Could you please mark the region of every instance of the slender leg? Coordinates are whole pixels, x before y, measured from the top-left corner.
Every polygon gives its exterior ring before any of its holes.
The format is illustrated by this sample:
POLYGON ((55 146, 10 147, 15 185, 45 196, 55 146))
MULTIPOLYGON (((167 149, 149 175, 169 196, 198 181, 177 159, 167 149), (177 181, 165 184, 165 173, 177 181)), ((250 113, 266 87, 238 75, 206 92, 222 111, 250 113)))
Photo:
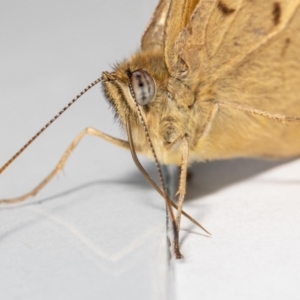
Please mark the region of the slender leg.
POLYGON ((86 128, 79 133, 66 150, 56 166, 49 174, 46 178, 39 183, 34 189, 27 193, 18 197, 9 199, 0 199, 0 204, 11 204, 21 202, 29 198, 34 196, 43 188, 47 185, 54 176, 62 170, 67 160, 72 152, 82 139, 83 137, 87 135, 99 137, 113 144, 124 148, 129 150, 129 145, 127 141, 122 140, 115 138, 93 128, 86 128))
MULTIPOLYGON (((168 149, 169 149, 175 146, 179 143, 182 150, 182 155, 180 171, 179 187, 176 195, 179 195, 178 201, 178 205, 176 217, 176 224, 179 231, 182 209, 186 192, 187 169, 188 167, 189 148, 188 135, 186 134, 181 136, 180 136, 173 141, 169 146, 168 144, 168 149)), ((195 139, 197 142, 208 134, 215 116, 219 108, 218 104, 213 104, 211 111, 204 125, 199 134, 195 139)))
POLYGON ((288 122, 300 122, 300 117, 291 117, 279 114, 272 114, 266 111, 261 110, 252 108, 250 107, 234 103, 225 101, 219 101, 221 102, 217 102, 216 105, 225 106, 233 108, 247 113, 251 113, 252 114, 257 115, 273 120, 283 123, 288 122))
POLYGON ((224 101, 221 101, 213 103, 212 109, 202 129, 198 135, 195 139, 196 143, 203 139, 208 135, 215 117, 220 107, 229 107, 248 113, 259 116, 285 124, 285 122, 300 122, 300 117, 291 117, 279 114, 272 114, 266 111, 261 110, 250 107, 235 103, 224 101))
POLYGON ((188 165, 189 147, 188 139, 188 136, 189 135, 185 134, 176 138, 171 144, 167 146, 167 150, 173 147, 177 147, 179 143, 181 148, 182 153, 180 171, 180 176, 178 188, 176 195, 179 195, 178 201, 177 205, 176 224, 179 231, 182 209, 186 192, 187 169, 188 165))
POLYGON ((200 140, 207 136, 211 128, 211 126, 218 110, 219 109, 219 105, 216 103, 214 104, 213 104, 212 108, 205 123, 202 128, 198 135, 196 136, 195 140, 196 144, 200 140))
POLYGON ((182 151, 182 158, 181 163, 179 185, 178 190, 176 195, 179 195, 178 202, 178 207, 176 217, 176 222, 178 230, 179 230, 180 226, 181 214, 186 192, 186 188, 187 170, 188 165, 189 147, 187 134, 182 137, 182 145, 181 143, 182 151))
MULTIPOLYGON (((176 217, 177 227, 180 228, 180 222, 182 209, 186 192, 187 169, 188 165, 189 148, 188 137, 189 136, 185 135, 181 137, 182 142, 181 147, 182 145, 182 156, 180 176, 179 185, 177 195, 179 195, 178 204, 177 214, 176 217)), ((210 130, 213 121, 215 117, 219 107, 218 103, 214 104, 206 121, 199 134, 197 137, 197 141, 201 140, 207 136, 210 130)), ((174 141, 177 142, 178 138, 174 141)))

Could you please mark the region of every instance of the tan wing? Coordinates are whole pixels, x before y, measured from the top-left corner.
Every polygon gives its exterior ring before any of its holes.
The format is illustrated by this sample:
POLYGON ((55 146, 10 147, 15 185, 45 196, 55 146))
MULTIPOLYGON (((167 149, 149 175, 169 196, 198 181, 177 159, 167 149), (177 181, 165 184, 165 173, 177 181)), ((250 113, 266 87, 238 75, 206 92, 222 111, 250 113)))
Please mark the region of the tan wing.
POLYGON ((273 1, 269 0, 265 1, 254 0, 250 1, 242 0, 206 0, 199 2, 186 28, 180 34, 177 38, 174 46, 177 50, 178 55, 185 61, 189 68, 191 76, 197 74, 200 76, 210 77, 210 80, 215 80, 222 77, 231 70, 237 67, 245 61, 255 52, 261 51, 262 48, 267 47, 270 42, 275 39, 287 29, 299 5, 299 0, 293 0, 273 1))
MULTIPOLYGON (((198 104, 211 99, 215 101, 226 101, 267 111, 273 114, 281 114, 289 116, 300 116, 300 9, 299 0, 262 1, 258 0, 246 1, 224 0, 222 1, 200 1, 195 11, 191 22, 181 33, 177 40, 178 46, 178 53, 190 68, 191 87, 196 91, 198 104), (202 5, 206 5, 205 12, 202 5)), ((300 124, 293 124, 285 125, 230 108, 221 107, 212 125, 211 131, 206 140, 196 151, 206 153, 204 157, 210 159, 243 156, 262 156, 285 157, 300 155, 300 124)))
POLYGON ((148 26, 143 35, 141 42, 141 46, 142 50, 154 49, 161 50, 163 49, 164 41, 164 32, 165 24, 169 8, 170 2, 172 0, 160 0, 154 12, 150 22, 148 26))
POLYGON ((164 56, 166 65, 171 76, 177 76, 176 74, 180 73, 185 70, 186 66, 182 64, 182 62, 178 55, 177 50, 175 43, 178 36, 187 25, 190 22, 191 16, 199 0, 174 0, 171 1, 166 23, 165 32, 164 56))

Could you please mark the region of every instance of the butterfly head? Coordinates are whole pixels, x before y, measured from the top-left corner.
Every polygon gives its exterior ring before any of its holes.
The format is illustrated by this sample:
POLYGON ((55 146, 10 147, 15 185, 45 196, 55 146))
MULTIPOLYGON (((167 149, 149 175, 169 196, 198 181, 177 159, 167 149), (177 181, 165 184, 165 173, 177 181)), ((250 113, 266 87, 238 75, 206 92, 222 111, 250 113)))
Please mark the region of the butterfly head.
MULTIPOLYGON (((188 124, 187 115, 184 107, 176 100, 180 94, 181 87, 177 86, 178 82, 170 77, 164 62, 163 56, 158 53, 151 53, 151 55, 142 52, 135 55, 129 60, 117 66, 113 73, 105 72, 102 75, 104 92, 115 111, 115 115, 120 121, 124 127, 128 119, 130 124, 136 151, 151 157, 152 155, 145 131, 148 131, 159 160, 164 163, 171 163, 180 164, 180 156, 178 151, 170 151, 168 146, 181 135, 185 134, 188 124)), ((184 98, 188 94, 184 92, 184 98)))

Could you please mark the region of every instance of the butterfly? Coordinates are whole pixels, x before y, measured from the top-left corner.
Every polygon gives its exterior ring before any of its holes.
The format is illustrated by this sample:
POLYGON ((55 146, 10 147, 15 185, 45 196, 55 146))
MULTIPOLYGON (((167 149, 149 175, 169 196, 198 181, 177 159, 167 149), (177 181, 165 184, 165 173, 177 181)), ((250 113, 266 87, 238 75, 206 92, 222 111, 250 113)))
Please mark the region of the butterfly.
POLYGON ((300 89, 300 60, 299 56, 300 32, 300 1, 290 1, 194 0, 160 0, 151 20, 142 37, 140 50, 124 61, 116 65, 112 72, 105 72, 75 98, 52 119, 0 169, 0 174, 50 125, 68 108, 88 90, 101 82, 105 95, 115 112, 115 116, 127 131, 128 141, 115 138, 91 127, 81 132, 71 144, 54 170, 32 191, 18 198, 1 200, 2 203, 13 203, 22 201, 38 192, 61 170, 69 155, 85 135, 97 136, 130 151, 137 166, 153 186, 165 198, 174 234, 174 253, 177 258, 181 258, 178 235, 183 204, 186 191, 187 168, 194 162, 242 157, 285 158, 298 156, 300 152, 299 142, 300 102, 298 90, 300 89), (181 168, 178 190, 178 205, 171 201, 166 192, 159 164, 176 164, 181 168), (139 162, 136 153, 146 155, 155 161, 161 180, 161 187, 158 187, 145 171, 139 162), (174 217, 171 205, 177 207, 177 215, 174 217))

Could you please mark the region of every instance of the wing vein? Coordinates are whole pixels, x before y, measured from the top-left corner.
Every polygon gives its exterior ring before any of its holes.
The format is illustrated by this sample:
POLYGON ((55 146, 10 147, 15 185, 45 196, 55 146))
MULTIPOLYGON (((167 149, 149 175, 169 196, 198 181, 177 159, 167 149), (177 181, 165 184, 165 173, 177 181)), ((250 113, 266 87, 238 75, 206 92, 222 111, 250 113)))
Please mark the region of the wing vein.
POLYGON ((288 21, 284 23, 282 23, 274 30, 267 35, 266 38, 261 41, 260 41, 250 48, 247 52, 237 56, 232 59, 227 63, 222 66, 222 68, 218 69, 215 73, 212 78, 212 82, 214 82, 221 78, 232 70, 236 68, 252 55, 257 51, 259 50, 281 34, 287 27, 289 25, 293 18, 296 14, 299 7, 299 0, 297 5, 296 5, 294 9, 290 9, 290 16, 286 19, 288 19, 288 21))
POLYGON ((233 23, 240 12, 242 6, 244 1, 242 0, 241 1, 239 5, 236 10, 238 11, 234 14, 234 16, 228 24, 227 28, 225 29, 221 39, 220 40, 220 41, 212 54, 213 57, 218 51, 223 44, 226 37, 233 24, 233 23))

